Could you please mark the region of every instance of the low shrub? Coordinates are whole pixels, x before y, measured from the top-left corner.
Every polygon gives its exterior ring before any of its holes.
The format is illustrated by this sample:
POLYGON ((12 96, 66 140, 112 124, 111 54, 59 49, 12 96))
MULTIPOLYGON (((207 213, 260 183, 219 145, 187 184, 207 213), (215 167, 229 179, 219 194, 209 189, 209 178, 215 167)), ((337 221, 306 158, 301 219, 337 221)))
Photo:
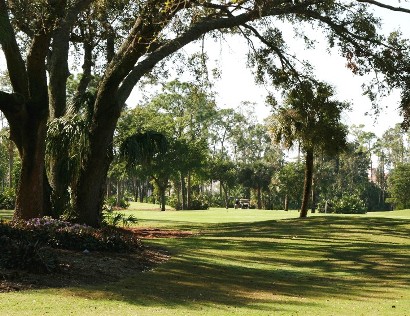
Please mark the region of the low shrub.
POLYGON ((191 201, 191 207, 189 207, 193 210, 204 210, 209 209, 209 206, 207 202, 197 199, 195 199, 191 201))
POLYGON ((28 242, 12 239, 8 236, 2 235, 0 238, 0 249, 2 249, 2 254, 0 258, 0 266, 10 269, 21 269, 36 273, 48 273, 56 271, 59 269, 59 262, 57 256, 50 248, 43 245, 38 241, 34 242, 28 242))
POLYGON ((103 209, 107 211, 112 211, 116 209, 125 209, 129 207, 130 205, 129 201, 126 199, 121 199, 118 204, 116 196, 110 196, 104 200, 104 204, 103 209))
MULTIPOLYGON (((347 214, 363 214, 367 213, 366 203, 361 199, 359 195, 355 194, 346 194, 342 196, 342 197, 328 201, 327 211, 328 213, 347 214)), ((319 212, 325 212, 325 201, 321 201, 318 205, 319 212)))
POLYGON ((115 212, 112 210, 107 210, 103 212, 103 224, 107 226, 112 226, 116 227, 121 225, 124 227, 128 227, 132 224, 134 224, 138 222, 137 218, 132 215, 127 215, 123 213, 115 212))
POLYGON ((7 210, 13 209, 15 208, 16 196, 14 189, 9 189, 11 188, 7 189, 3 190, 5 191, 0 192, 0 209, 9 209, 7 210))
POLYGON ((74 250, 105 251, 119 252, 134 251, 142 248, 141 241, 130 232, 119 228, 107 226, 97 229, 85 225, 75 224, 60 220, 45 217, 43 218, 37 218, 26 221, 16 221, 8 223, 0 223, 0 236, 6 236, 15 240, 19 240, 25 242, 38 242, 46 246, 58 248, 74 250))
POLYGON ((178 201, 177 195, 173 194, 172 195, 168 197, 167 201, 167 205, 168 205, 176 210, 180 210, 182 209, 182 205, 181 201, 178 201))

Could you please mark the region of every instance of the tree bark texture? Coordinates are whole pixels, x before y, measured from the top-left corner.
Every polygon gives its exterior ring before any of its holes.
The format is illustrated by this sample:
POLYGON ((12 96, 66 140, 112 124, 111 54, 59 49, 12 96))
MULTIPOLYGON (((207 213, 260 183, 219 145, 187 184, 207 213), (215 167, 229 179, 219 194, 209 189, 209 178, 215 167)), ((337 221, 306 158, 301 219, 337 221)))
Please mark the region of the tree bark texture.
POLYGON ((13 179, 14 161, 14 149, 15 147, 13 142, 9 140, 8 143, 8 156, 9 160, 8 169, 8 184, 9 188, 11 188, 13 187, 13 183, 14 177, 13 179))
MULTIPOLYGON (((81 171, 75 192, 74 201, 74 209, 79 216, 78 220, 81 223, 96 227, 100 226, 101 222, 102 207, 104 198, 104 191, 109 166, 112 160, 112 151, 108 150, 112 147, 112 140, 115 127, 110 124, 101 124, 96 127, 96 132, 91 135, 89 153, 84 167, 81 171)), ((116 120, 112 123, 116 124, 116 120)))
POLYGON ((22 162, 22 166, 16 202, 16 207, 14 217, 16 218, 27 219, 37 217, 41 217, 44 213, 46 208, 45 201, 47 200, 45 197, 45 161, 44 163, 45 150, 46 116, 37 120, 30 119, 20 130, 21 146, 19 149, 22 162))

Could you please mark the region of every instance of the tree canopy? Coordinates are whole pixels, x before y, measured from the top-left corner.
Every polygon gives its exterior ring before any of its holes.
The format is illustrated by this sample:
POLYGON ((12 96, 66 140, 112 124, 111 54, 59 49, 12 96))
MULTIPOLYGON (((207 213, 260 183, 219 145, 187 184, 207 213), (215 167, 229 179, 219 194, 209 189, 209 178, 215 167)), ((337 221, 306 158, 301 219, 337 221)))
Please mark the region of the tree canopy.
MULTIPOLYGON (((309 25, 327 35, 329 47, 337 47, 354 74, 375 73, 380 74, 368 86, 368 95, 394 87, 402 88, 402 110, 406 121, 408 109, 409 75, 408 43, 396 33, 386 37, 379 33, 380 22, 371 12, 371 6, 378 6, 387 10, 409 13, 407 9, 370 0, 343 1, 339 0, 307 0, 303 1, 279 0, 208 1, 106 0, 30 0, 14 1, 0 0, 0 42, 6 61, 11 87, 0 92, 0 109, 9 121, 11 138, 17 146, 22 162, 15 217, 30 218, 52 212, 51 193, 60 181, 56 173, 50 172, 54 167, 45 163, 45 143, 48 121, 71 114, 90 100, 90 124, 86 127, 85 136, 89 144, 77 179, 71 184, 73 191, 73 206, 77 211, 79 221, 97 226, 100 220, 104 184, 112 157, 112 146, 114 131, 124 105, 132 90, 143 77, 166 71, 162 64, 173 57, 180 48, 207 35, 216 36, 231 33, 241 34, 251 42, 250 64, 255 70, 257 80, 286 88, 302 78, 307 79, 312 77, 307 63, 300 63, 295 55, 287 49, 278 21, 287 21, 303 31, 304 25, 309 25), (69 99, 67 91, 69 74, 75 72, 83 72, 73 97, 69 99), (97 78, 96 84, 91 83, 97 78)), ((300 32, 307 45, 314 45, 314 39, 300 32)))

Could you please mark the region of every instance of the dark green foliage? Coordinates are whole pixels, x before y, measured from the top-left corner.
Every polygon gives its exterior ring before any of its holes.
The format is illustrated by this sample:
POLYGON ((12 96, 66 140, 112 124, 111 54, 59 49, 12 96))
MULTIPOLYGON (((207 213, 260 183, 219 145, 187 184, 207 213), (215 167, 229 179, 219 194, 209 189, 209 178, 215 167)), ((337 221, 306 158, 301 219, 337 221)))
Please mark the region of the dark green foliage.
MULTIPOLYGON (((327 213, 348 214, 365 214, 367 211, 367 207, 365 202, 361 199, 359 195, 355 194, 344 194, 339 198, 328 201, 328 207, 326 211, 327 213)), ((318 205, 319 212, 325 212, 325 201, 321 201, 318 205)))
POLYGON ((304 175, 304 164, 297 162, 286 162, 274 175, 272 179, 272 185, 276 193, 276 197, 277 199, 274 203, 273 209, 281 209, 285 207, 285 202, 288 202, 288 209, 295 209, 300 208, 300 203, 302 196, 303 192, 303 186, 298 184, 303 183, 304 175))
POLYGON ((112 212, 115 208, 115 207, 119 208, 124 209, 128 208, 130 205, 129 201, 123 198, 119 202, 117 206, 117 200, 115 196, 111 196, 111 197, 106 198, 104 202, 104 210, 107 211, 112 212))
POLYGON ((0 238, 0 247, 2 254, 0 258, 0 266, 10 269, 21 269, 36 273, 50 273, 59 269, 59 263, 56 255, 49 247, 45 247, 40 241, 33 242, 13 239, 3 234, 0 238))
POLYGON ((189 207, 193 210, 205 210, 209 208, 209 205, 205 200, 200 197, 196 198, 198 199, 193 199, 191 202, 191 207, 189 207))
MULTIPOLYGON (((191 203, 189 209, 192 210, 205 210, 209 209, 209 207, 208 196, 203 195, 199 195, 192 198, 191 203)), ((167 200, 167 204, 176 210, 182 210, 182 205, 181 201, 178 201, 177 195, 173 194, 167 200)), ((222 202, 219 204, 221 205, 224 203, 222 202)))
POLYGON ((410 207, 410 163, 404 163, 398 165, 391 173, 388 179, 389 187, 389 192, 391 196, 388 200, 393 203, 393 204, 396 209, 404 209, 410 207))
MULTIPOLYGON (((209 198, 210 201, 210 205, 213 207, 226 207, 224 199, 220 194, 212 194, 209 198)), ((233 203, 231 206, 230 204, 227 206, 231 207, 233 207, 233 203)))
POLYGON ((372 182, 368 182, 368 183, 365 190, 362 195, 364 199, 366 202, 368 211, 380 211, 389 210, 391 209, 391 205, 385 201, 385 193, 379 186, 372 182))
POLYGON ((174 194, 173 194, 167 198, 167 204, 176 210, 181 210, 182 208, 182 202, 178 200, 178 197, 174 194))
POLYGON ((156 155, 163 155, 168 149, 168 142, 166 137, 164 134, 153 131, 147 131, 143 133, 137 133, 130 136, 125 139, 120 146, 120 151, 122 156, 125 157, 130 165, 137 165, 141 164, 146 165, 151 163, 152 159, 154 159, 156 155))
POLYGON ((0 194, 0 209, 14 209, 15 206, 16 196, 14 189, 13 189, 9 188, 11 189, 6 189, 2 192, 0 194))

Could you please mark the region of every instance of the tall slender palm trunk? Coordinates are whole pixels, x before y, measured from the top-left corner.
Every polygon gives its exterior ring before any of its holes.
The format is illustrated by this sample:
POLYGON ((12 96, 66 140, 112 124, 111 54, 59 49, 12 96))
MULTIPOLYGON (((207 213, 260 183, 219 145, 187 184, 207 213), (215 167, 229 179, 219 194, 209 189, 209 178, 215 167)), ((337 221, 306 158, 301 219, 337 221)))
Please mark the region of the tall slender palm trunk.
POLYGON ((304 185, 302 203, 300 213, 300 217, 303 218, 307 217, 308 207, 310 195, 312 187, 313 169, 314 156, 313 149, 308 149, 306 152, 305 170, 304 185))

